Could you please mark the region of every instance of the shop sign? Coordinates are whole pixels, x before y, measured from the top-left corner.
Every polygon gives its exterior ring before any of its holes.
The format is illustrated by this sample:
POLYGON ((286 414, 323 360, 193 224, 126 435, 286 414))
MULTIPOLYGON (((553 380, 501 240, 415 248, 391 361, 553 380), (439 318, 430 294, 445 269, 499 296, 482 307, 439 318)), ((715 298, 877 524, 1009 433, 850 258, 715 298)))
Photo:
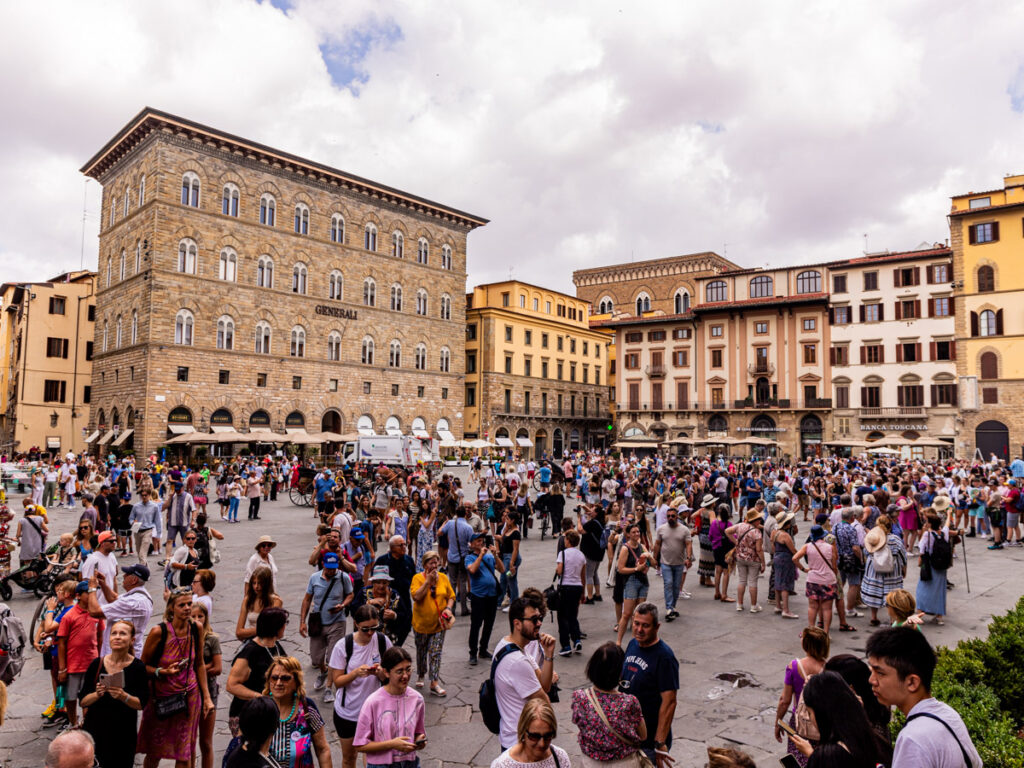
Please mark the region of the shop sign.
POLYGON ((774 432, 776 433, 789 431, 788 428, 782 427, 746 427, 743 426, 735 428, 737 432, 774 432))
POLYGON ((316 305, 315 309, 315 313, 319 315, 324 315, 337 318, 355 320, 357 319, 357 310, 353 310, 329 305, 316 305))
POLYGON ((928 430, 928 424, 891 424, 879 425, 861 424, 859 428, 863 431, 884 431, 888 430, 895 431, 919 431, 928 430))

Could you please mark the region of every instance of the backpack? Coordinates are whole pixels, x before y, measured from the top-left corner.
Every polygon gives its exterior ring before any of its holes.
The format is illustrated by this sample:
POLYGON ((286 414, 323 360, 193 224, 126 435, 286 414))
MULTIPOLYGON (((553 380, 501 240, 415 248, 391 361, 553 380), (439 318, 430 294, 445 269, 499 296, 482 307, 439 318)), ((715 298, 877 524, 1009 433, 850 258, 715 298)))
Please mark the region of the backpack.
POLYGON ((888 575, 894 573, 895 569, 895 562, 887 540, 883 547, 873 554, 874 564, 874 570, 877 574, 884 575, 888 575))
POLYGON ((1024 512, 1024 491, 1018 491, 1017 497, 1013 500, 1012 505, 1014 509, 1018 512, 1024 512))
POLYGON ((513 652, 522 652, 521 648, 513 643, 508 643, 493 658, 489 677, 479 687, 479 707, 484 723, 490 732, 496 734, 500 732, 501 717, 497 701, 495 678, 496 670, 500 661, 513 652))
MULTIPOLYGON (((815 721, 805 704, 805 700, 802 694, 795 710, 794 721, 795 729, 800 736, 811 741, 816 741, 820 740, 820 734, 815 721)), ((804 687, 813 675, 807 676, 804 672, 799 660, 797 660, 797 666, 799 673, 804 679, 804 687)))
POLYGON ((599 545, 602 551, 606 551, 608 543, 614 525, 606 525, 603 530, 601 536, 599 545))
POLYGON ((28 638, 21 620, 12 611, 7 604, 0 603, 0 681, 9 686, 21 671, 24 665, 24 651, 28 644, 28 638))
POLYGON ((933 569, 946 570, 952 565, 952 548, 950 543, 945 537, 933 533, 932 540, 932 546, 929 558, 930 563, 933 569))

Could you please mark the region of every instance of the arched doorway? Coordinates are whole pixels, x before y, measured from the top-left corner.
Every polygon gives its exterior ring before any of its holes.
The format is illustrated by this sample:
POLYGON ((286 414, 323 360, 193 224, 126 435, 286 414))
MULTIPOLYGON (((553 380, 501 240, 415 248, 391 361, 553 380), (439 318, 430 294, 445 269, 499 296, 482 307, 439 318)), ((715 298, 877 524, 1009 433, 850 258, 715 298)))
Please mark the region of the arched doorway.
POLYGON ((563 433, 560 427, 553 430, 552 441, 552 457, 555 459, 561 459, 564 450, 563 433))
POLYGON ((534 438, 535 450, 535 454, 538 459, 547 458, 547 442, 548 438, 547 431, 543 429, 538 429, 535 433, 534 438))
MULTIPOLYGON (((750 437, 765 440, 775 440, 777 435, 777 430, 776 423, 772 417, 766 414, 760 414, 751 420, 750 433, 750 437)), ((757 445, 755 444, 751 446, 751 457, 761 457, 774 455, 777 446, 773 445, 757 445)))
POLYGON ((713 415, 708 422, 708 433, 709 437, 725 437, 728 433, 728 423, 726 418, 721 415, 713 415))
POLYGON ((823 437, 823 429, 821 420, 816 415, 806 415, 800 422, 801 457, 820 457, 821 453, 823 437))
POLYGON ((333 409, 324 412, 321 419, 321 431, 340 433, 342 432, 342 421, 340 413, 333 409))
POLYGON ((532 449, 532 440, 530 440, 528 431, 524 428, 517 429, 515 440, 516 448, 524 459, 530 458, 532 449))
POLYGON ((1001 422, 993 420, 988 420, 978 425, 975 438, 977 449, 986 462, 993 454, 998 459, 1009 460, 1009 435, 1007 426, 1001 422))
POLYGON ((571 451, 579 450, 580 446, 580 434, 578 429, 572 429, 569 436, 569 447, 571 451))

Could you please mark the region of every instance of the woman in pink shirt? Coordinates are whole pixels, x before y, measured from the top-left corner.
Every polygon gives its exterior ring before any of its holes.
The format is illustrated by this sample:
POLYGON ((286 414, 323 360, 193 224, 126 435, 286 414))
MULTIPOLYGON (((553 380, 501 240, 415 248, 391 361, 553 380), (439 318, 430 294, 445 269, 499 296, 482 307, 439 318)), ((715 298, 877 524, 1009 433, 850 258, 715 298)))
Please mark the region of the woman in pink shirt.
POLYGON ((813 525, 810 530, 810 541, 802 546, 793 556, 794 563, 807 574, 806 593, 808 600, 808 627, 814 627, 820 612, 825 632, 829 632, 832 615, 832 604, 837 599, 838 591, 836 572, 836 548, 825 540, 826 532, 820 525, 813 525), (799 562, 806 556, 808 565, 804 568, 799 562))
POLYGON ((414 751, 423 749, 426 743, 424 719, 424 702, 421 694, 414 689, 409 689, 412 665, 410 654, 399 646, 393 646, 382 654, 380 665, 387 675, 387 683, 367 698, 359 714, 353 745, 364 754, 368 765, 389 765, 398 768, 410 768, 418 763, 414 751))

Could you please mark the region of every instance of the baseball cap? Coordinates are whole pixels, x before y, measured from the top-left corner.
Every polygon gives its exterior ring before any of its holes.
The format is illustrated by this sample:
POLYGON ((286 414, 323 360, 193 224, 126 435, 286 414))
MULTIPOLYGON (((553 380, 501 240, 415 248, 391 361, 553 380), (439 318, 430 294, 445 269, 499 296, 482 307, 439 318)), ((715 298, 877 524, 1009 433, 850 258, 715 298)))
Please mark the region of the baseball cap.
POLYGON ((122 566, 121 569, 124 574, 129 575, 133 575, 145 582, 149 580, 151 574, 149 569, 146 565, 139 563, 138 563, 127 566, 122 566))
POLYGON ((110 531, 102 531, 98 536, 98 543, 103 543, 107 541, 113 540, 117 539, 114 533, 110 531))
POLYGON ((471 541, 474 540, 481 539, 486 537, 486 532, 477 532, 471 537, 471 541))
POLYGON ((322 560, 323 568, 328 569, 334 569, 338 568, 340 561, 339 555, 333 552, 328 552, 323 555, 322 560))
POLYGON ((350 533, 350 536, 355 539, 361 539, 365 538, 364 531, 360 528, 353 528, 350 533))
POLYGON ((87 592, 89 589, 89 585, 88 581, 83 580, 78 583, 75 589, 75 595, 87 592))

